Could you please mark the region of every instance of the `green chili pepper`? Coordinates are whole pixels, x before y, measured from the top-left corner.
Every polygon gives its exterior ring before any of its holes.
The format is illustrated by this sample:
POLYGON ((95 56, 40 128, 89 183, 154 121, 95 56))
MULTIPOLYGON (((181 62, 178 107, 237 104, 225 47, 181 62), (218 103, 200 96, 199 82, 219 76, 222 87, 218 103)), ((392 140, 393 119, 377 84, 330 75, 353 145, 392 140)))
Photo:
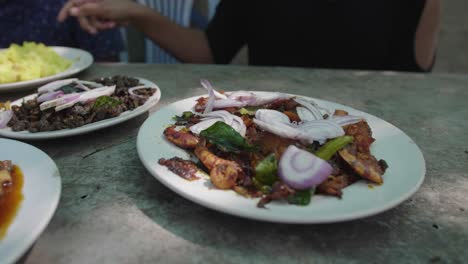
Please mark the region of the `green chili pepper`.
POLYGON ((300 205, 304 206, 309 204, 312 196, 315 191, 315 188, 312 188, 312 189, 296 191, 297 192, 293 195, 290 195, 287 199, 289 203, 293 204, 300 205))
POLYGON ((272 185, 277 179, 277 163, 276 158, 274 153, 272 153, 261 161, 256 167, 255 170, 255 178, 261 183, 267 185, 272 185))
POLYGON ((262 192, 262 193, 267 194, 271 193, 272 187, 267 185, 265 185, 260 182, 254 177, 253 176, 252 181, 253 183, 256 188, 262 192))
POLYGON ((315 152, 315 155, 325 160, 329 160, 334 154, 345 146, 353 141, 353 137, 351 136, 342 136, 331 140, 324 145, 315 152))

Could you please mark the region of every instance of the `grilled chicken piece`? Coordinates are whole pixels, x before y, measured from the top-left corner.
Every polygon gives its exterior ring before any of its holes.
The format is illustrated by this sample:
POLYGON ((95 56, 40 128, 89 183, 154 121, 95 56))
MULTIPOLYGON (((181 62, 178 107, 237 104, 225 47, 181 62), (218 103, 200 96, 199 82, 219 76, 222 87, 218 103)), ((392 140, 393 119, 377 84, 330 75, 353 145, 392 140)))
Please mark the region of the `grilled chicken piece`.
POLYGON ((352 184, 357 181, 359 177, 352 175, 344 173, 343 174, 335 176, 331 175, 323 182, 319 185, 317 187, 317 192, 322 194, 334 196, 341 198, 342 194, 342 190, 346 187, 352 184))
POLYGON ((370 146, 375 140, 372 136, 372 132, 367 122, 365 121, 360 121, 358 123, 346 126, 344 129, 345 130, 345 134, 349 136, 353 136, 354 140, 354 143, 356 144, 358 152, 370 154, 370 146))
POLYGON ((239 179, 243 177, 243 171, 240 165, 234 161, 223 159, 217 156, 211 152, 204 146, 199 145, 195 148, 194 152, 197 157, 210 172, 210 180, 217 188, 222 189, 230 189, 234 187, 239 179))
POLYGON ((199 138, 191 133, 190 132, 190 131, 184 129, 180 130, 175 130, 176 126, 173 126, 169 127, 164 130, 164 134, 169 141, 181 148, 186 149, 192 149, 196 147, 199 142, 199 138))
POLYGON ((358 151, 358 147, 354 144, 353 144, 346 147, 339 151, 340 157, 349 164, 352 169, 360 176, 368 180, 378 184, 382 184, 383 182, 382 176, 384 171, 381 167, 379 163, 374 156, 369 153, 363 153, 358 151))

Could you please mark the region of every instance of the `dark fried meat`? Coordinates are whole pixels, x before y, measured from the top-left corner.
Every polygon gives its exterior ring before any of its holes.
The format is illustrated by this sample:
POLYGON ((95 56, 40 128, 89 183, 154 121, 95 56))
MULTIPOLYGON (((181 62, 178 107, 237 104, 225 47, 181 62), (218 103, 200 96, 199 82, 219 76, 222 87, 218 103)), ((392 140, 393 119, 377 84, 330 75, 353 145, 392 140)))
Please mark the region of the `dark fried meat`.
POLYGON ((367 122, 365 121, 360 121, 358 123, 346 126, 344 129, 346 135, 355 137, 354 138, 354 143, 355 143, 357 147, 359 152, 364 153, 370 153, 370 146, 375 140, 372 136, 372 132, 367 122))
POLYGON ((169 127, 164 130, 164 134, 168 140, 179 147, 183 148, 184 149, 193 149, 197 146, 199 142, 199 138, 195 135, 191 133, 187 130, 177 130, 176 131, 175 126, 170 126, 172 127, 169 127))
POLYGON ((111 97, 123 103, 114 107, 102 107, 98 109, 93 109, 94 102, 83 104, 77 104, 71 107, 58 112, 53 109, 49 109, 44 111, 40 110, 39 103, 35 100, 30 100, 25 102, 20 106, 12 106, 12 110, 14 114, 8 125, 14 131, 22 131, 26 130, 32 132, 54 131, 57 130, 74 128, 102 120, 118 116, 122 113, 126 111, 132 110, 144 104, 148 98, 154 93, 154 89, 140 89, 135 92, 139 95, 143 96, 143 98, 131 96, 128 91, 128 87, 139 86, 139 80, 132 78, 121 76, 115 76, 111 78, 106 78, 95 80, 104 85, 116 85, 116 93, 111 97))
POLYGON ((165 166, 171 171, 181 177, 187 180, 191 181, 199 179, 199 177, 195 175, 199 171, 200 171, 196 164, 192 161, 182 159, 178 157, 174 157, 172 158, 167 160, 163 158, 159 159, 158 163, 161 165, 165 166))
POLYGON ((272 190, 271 193, 261 198, 257 205, 257 207, 261 208, 265 208, 265 205, 274 200, 281 200, 286 199, 291 195, 295 194, 295 190, 283 183, 278 181, 272 186, 272 190))
POLYGON ((368 180, 378 184, 382 184, 383 180, 382 176, 384 172, 382 169, 380 164, 372 154, 359 152, 356 144, 350 144, 338 152, 340 156, 353 170, 356 173, 360 176, 368 180))
POLYGON ((341 198, 342 194, 342 190, 346 187, 352 184, 358 180, 359 178, 352 174, 348 174, 344 173, 343 174, 335 176, 331 175, 323 182, 319 185, 318 185, 316 189, 317 193, 334 196, 341 198))

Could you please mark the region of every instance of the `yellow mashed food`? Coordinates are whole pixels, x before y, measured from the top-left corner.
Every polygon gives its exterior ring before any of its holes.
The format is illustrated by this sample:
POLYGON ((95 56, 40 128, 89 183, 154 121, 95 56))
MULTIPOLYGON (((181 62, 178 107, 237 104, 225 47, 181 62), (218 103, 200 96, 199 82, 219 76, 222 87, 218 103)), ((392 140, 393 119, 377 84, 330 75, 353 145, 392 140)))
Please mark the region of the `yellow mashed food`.
POLYGON ((55 51, 41 43, 28 42, 24 42, 22 46, 15 44, 11 44, 9 48, 2 51, 0 51, 0 84, 31 80, 53 75, 65 71, 73 62, 60 56, 55 51))

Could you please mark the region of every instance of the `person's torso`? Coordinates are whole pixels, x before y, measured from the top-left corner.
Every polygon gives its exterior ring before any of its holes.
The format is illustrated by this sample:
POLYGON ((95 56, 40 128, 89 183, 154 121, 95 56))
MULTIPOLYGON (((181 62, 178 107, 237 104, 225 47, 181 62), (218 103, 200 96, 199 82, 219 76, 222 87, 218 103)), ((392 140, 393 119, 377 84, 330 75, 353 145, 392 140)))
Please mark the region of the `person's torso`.
MULTIPOLYGON (((252 9, 248 11, 248 40, 250 65, 283 65, 330 68, 386 69, 393 53, 395 38, 403 38, 397 33, 404 22, 403 17, 399 17, 397 0, 298 0, 282 1, 278 0, 262 1, 251 1, 252 9)), ((412 40, 401 40, 406 42, 412 40)))

